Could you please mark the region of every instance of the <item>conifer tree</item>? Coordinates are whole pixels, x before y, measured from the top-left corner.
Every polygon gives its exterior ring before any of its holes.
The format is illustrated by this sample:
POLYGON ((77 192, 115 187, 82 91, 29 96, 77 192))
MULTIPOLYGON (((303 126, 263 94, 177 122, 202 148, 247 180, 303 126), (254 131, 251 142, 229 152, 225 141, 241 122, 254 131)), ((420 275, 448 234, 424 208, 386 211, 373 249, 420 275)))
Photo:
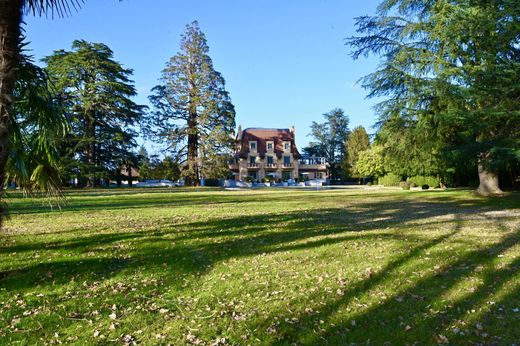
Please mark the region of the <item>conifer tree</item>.
POLYGON ((154 111, 149 115, 147 131, 150 136, 167 145, 167 149, 174 153, 176 158, 182 165, 182 174, 187 185, 198 186, 206 157, 213 157, 217 154, 229 154, 232 147, 235 122, 235 110, 228 93, 225 88, 225 81, 221 74, 214 69, 205 36, 196 21, 186 26, 186 30, 181 39, 180 51, 170 59, 162 73, 161 84, 154 88, 150 100, 154 107, 154 111))
POLYGON ((47 70, 59 92, 61 101, 65 109, 67 118, 72 128, 64 148, 65 156, 79 160, 81 174, 88 177, 88 186, 94 186, 98 184, 101 177, 106 177, 108 173, 117 170, 120 162, 127 161, 134 156, 132 150, 136 145, 134 139, 136 134, 132 127, 137 124, 144 110, 143 106, 138 105, 130 99, 137 94, 131 78, 132 70, 123 68, 120 63, 114 60, 112 50, 106 45, 99 43, 91 43, 81 40, 77 40, 73 42, 71 51, 60 50, 43 60, 47 63, 47 70))

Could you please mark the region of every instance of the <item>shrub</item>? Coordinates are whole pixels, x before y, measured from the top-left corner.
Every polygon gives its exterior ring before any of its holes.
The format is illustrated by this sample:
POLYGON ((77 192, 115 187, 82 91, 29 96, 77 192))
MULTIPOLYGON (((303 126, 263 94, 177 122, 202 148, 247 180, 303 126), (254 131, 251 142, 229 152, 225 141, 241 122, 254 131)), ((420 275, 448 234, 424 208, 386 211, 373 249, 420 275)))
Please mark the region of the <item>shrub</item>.
POLYGON ((379 179, 379 183, 380 185, 389 186, 399 186, 399 184, 401 181, 402 180, 401 177, 395 174, 391 173, 388 174, 380 178, 379 179))
POLYGON ((426 185, 434 187, 436 187, 440 186, 440 180, 438 177, 428 176, 414 176, 409 178, 406 180, 413 183, 417 186, 421 186, 426 185))
POLYGON ((244 179, 245 182, 250 183, 254 182, 254 178, 250 176, 246 176, 244 179))
POLYGON ((429 189, 429 185, 427 184, 423 184, 425 185, 422 185, 421 189, 422 187, 422 190, 428 190, 429 189))
POLYGON ((373 182, 369 182, 365 185, 370 186, 374 185, 371 183, 373 182))
POLYGON ((404 190, 410 190, 411 185, 410 183, 405 181, 401 181, 400 183, 399 181, 399 186, 404 190))

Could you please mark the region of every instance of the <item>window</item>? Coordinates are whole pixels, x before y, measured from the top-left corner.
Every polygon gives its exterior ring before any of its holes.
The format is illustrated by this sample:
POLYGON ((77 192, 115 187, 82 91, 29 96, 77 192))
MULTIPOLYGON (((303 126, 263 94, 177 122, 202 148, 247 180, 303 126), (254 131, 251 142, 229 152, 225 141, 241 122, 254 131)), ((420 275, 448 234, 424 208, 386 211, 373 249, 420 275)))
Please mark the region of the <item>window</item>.
POLYGON ((291 163, 290 156, 284 156, 283 158, 283 162, 284 166, 290 166, 291 163))
POLYGON ((290 142, 284 142, 284 150, 288 151, 289 149, 290 151, 290 142))
POLYGON ((270 165, 274 165, 274 157, 272 156, 267 156, 267 165, 272 166, 270 165))
POLYGON ((255 141, 250 141, 249 143, 250 151, 256 151, 257 149, 257 142, 255 141))
POLYGON ((272 141, 268 141, 267 144, 267 149, 268 151, 272 151, 274 148, 274 143, 272 141))
POLYGON ((290 171, 283 171, 282 174, 282 180, 285 181, 286 181, 292 178, 292 172, 290 171))
POLYGON ((256 156, 250 156, 249 159, 249 164, 252 166, 256 165, 256 156))
POLYGON ((257 172, 255 171, 248 171, 248 176, 254 179, 255 180, 257 180, 257 172))

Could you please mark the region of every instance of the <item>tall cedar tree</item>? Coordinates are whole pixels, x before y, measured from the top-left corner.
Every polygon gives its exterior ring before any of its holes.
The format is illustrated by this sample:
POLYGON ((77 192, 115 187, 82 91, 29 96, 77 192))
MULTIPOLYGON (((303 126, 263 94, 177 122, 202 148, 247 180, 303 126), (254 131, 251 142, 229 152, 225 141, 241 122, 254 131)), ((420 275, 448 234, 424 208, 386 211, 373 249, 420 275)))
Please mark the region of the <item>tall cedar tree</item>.
POLYGON ((345 156, 345 142, 349 132, 349 119, 342 109, 336 108, 324 114, 325 122, 321 123, 313 122, 311 126, 311 131, 309 135, 314 138, 304 150, 307 155, 325 157, 329 164, 329 168, 332 181, 336 181, 340 175, 341 165, 345 156))
POLYGON ((351 131, 346 140, 345 145, 345 157, 343 163, 343 167, 345 174, 352 177, 361 178, 364 176, 357 170, 357 162, 359 157, 359 153, 363 151, 368 150, 370 143, 368 134, 363 126, 358 126, 351 131))
POLYGON ((473 161, 478 170, 480 183, 478 191, 484 194, 501 192, 498 185, 499 170, 518 161, 520 154, 520 111, 518 104, 520 93, 520 2, 507 0, 482 0, 470 1, 388 0, 382 2, 375 17, 362 17, 357 19, 358 31, 365 36, 351 38, 348 43, 354 48, 353 57, 374 53, 382 57, 383 61, 378 70, 364 79, 364 85, 371 90, 370 96, 391 96, 379 106, 382 132, 387 138, 385 149, 400 147, 410 149, 396 152, 385 150, 385 157, 394 155, 394 162, 416 161, 415 167, 410 167, 416 171, 424 158, 430 157, 426 171, 447 171, 451 169, 446 152, 456 153, 467 161, 473 161))
MULTIPOLYGON (((5 177, 5 167, 8 160, 12 133, 10 125, 12 124, 14 115, 13 103, 15 102, 15 87, 20 69, 20 51, 21 43, 23 38, 21 34, 22 14, 32 12, 33 14, 44 15, 42 14, 63 15, 70 11, 71 7, 76 7, 82 0, 0 0, 0 181, 4 181, 5 177)), ((2 207, 0 211, 0 226, 3 219, 6 209, 2 207)), ((0 190, 4 187, 0 185, 0 190)))
POLYGON ((96 186, 99 182, 99 178, 119 168, 120 164, 129 165, 129 161, 133 162, 134 155, 131 150, 136 146, 134 138, 136 134, 132 127, 140 120, 144 107, 136 104, 130 99, 137 94, 130 77, 133 70, 123 68, 119 62, 113 60, 113 51, 103 43, 91 43, 81 40, 75 40, 72 45, 72 51, 59 50, 43 60, 47 63, 47 70, 60 94, 61 101, 66 109, 66 115, 71 127, 71 131, 68 137, 65 150, 68 157, 79 161, 79 165, 82 175, 88 177, 88 186, 96 186))
POLYGON ((167 148, 174 153, 176 159, 183 165, 182 174, 185 178, 186 185, 197 186, 205 163, 205 158, 220 154, 229 154, 232 147, 235 122, 235 110, 228 93, 225 89, 225 82, 220 73, 214 70, 205 36, 196 21, 186 26, 186 30, 181 39, 180 52, 171 58, 162 72, 161 85, 154 87, 150 100, 155 108, 148 120, 148 134, 162 142, 167 144, 167 148))

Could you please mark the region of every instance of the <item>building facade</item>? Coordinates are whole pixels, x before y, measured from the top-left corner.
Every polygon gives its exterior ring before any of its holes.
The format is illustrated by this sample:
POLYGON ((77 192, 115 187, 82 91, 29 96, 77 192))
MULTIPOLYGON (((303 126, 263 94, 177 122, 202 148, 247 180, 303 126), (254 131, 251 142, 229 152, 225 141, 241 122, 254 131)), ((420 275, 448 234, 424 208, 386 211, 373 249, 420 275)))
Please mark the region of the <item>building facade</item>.
POLYGON ((327 179, 327 164, 323 158, 307 157, 302 157, 297 148, 295 142, 295 131, 294 126, 290 129, 248 128, 243 130, 239 127, 235 145, 235 149, 234 162, 230 165, 230 169, 235 176, 236 180, 245 180, 248 176, 256 181, 260 181, 266 177, 270 177, 278 181, 299 180, 327 179))

